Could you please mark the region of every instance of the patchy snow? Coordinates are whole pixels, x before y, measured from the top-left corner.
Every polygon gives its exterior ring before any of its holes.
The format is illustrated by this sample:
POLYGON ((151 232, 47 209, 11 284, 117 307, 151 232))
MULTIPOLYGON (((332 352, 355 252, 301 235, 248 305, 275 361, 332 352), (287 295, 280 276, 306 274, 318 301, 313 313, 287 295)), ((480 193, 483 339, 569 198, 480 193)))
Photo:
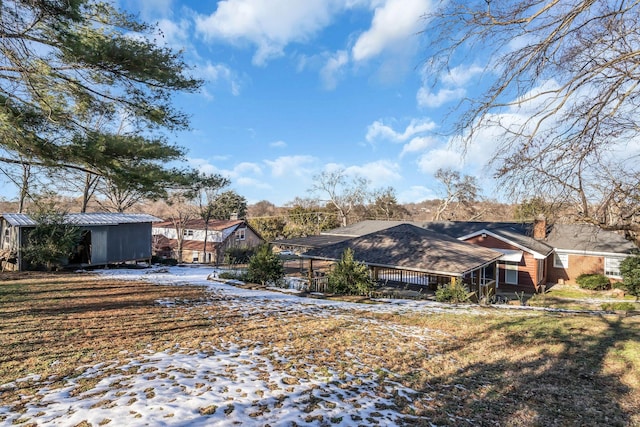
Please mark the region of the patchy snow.
MULTIPOLYGON (((402 386, 390 374, 381 379, 376 372, 353 377, 342 372, 338 374, 320 363, 306 366, 307 377, 295 378, 273 367, 272 360, 288 361, 269 346, 261 343, 248 343, 245 347, 229 343, 224 348, 215 348, 212 344, 202 343, 198 350, 177 348, 170 352, 152 352, 127 358, 128 353, 123 353, 123 361, 80 367, 77 376, 67 379, 64 387, 52 389, 36 375, 16 381, 31 381, 42 385, 39 399, 23 402, 24 412, 12 412, 9 406, 0 406, 0 420, 8 425, 32 421, 44 426, 74 426, 84 421, 92 425, 139 426, 294 425, 324 426, 379 425, 394 425, 411 417, 393 410, 395 399, 405 399, 411 409, 412 396, 422 393, 402 386), (78 386, 92 379, 98 382, 87 390, 78 386)), ((285 313, 307 313, 319 316, 344 316, 354 310, 377 312, 449 312, 482 314, 488 312, 471 305, 454 306, 427 301, 383 299, 380 304, 359 304, 303 297, 273 290, 248 290, 206 279, 216 269, 203 267, 166 267, 143 270, 104 270, 99 273, 111 279, 142 280, 160 284, 205 286, 243 316, 259 314, 266 316, 285 313)), ((400 326, 390 327, 371 319, 362 320, 388 329, 388 333, 398 337, 417 337, 417 345, 426 347, 430 341, 441 338, 441 332, 419 327, 400 326)), ((171 307, 176 303, 169 299, 156 301, 162 306, 171 307)), ((0 390, 16 387, 15 382, 0 386, 0 390)), ((208 302, 192 302, 201 305, 208 302)))

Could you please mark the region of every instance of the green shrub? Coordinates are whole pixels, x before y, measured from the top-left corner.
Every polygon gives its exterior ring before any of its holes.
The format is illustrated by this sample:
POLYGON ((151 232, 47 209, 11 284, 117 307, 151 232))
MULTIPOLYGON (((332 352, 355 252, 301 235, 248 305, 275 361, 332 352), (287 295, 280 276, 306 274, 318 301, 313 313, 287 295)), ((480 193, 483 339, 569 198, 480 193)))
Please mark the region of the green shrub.
POLYGON ((623 277, 623 282, 624 288, 627 293, 636 297, 637 302, 640 298, 640 256, 636 255, 628 257, 621 262, 620 267, 620 271, 623 277))
POLYGON ((366 295, 373 290, 374 284, 370 277, 368 267, 364 264, 355 260, 353 252, 349 247, 343 253, 339 262, 333 268, 328 276, 328 287, 329 291, 338 294, 347 294, 366 295))
POLYGON ((609 303, 603 303, 601 306, 602 310, 609 311, 632 311, 636 309, 636 308, 634 304, 629 302, 613 302, 609 303))
POLYGON ((469 301, 470 297, 470 293, 468 287, 462 283, 461 279, 457 279, 454 283, 447 284, 438 288, 435 293, 436 301, 441 302, 457 303, 461 303, 469 301))
POLYGON ((65 218, 65 213, 52 208, 41 210, 31 214, 37 225, 26 233, 26 245, 23 250, 24 259, 33 267, 44 267, 48 271, 58 268, 67 263, 68 259, 74 255, 81 240, 82 236, 82 230, 77 226, 68 223, 65 218))
POLYGON ((178 264, 177 260, 173 258, 160 258, 154 255, 151 260, 152 264, 155 264, 169 266, 174 266, 178 264))
POLYGON ((251 282, 265 284, 269 283, 276 284, 284 277, 284 269, 282 260, 277 255, 272 252, 271 248, 268 244, 264 244, 259 247, 254 255, 250 258, 248 268, 248 276, 251 282))
POLYGON ((244 264, 248 263, 251 257, 256 254, 256 249, 244 246, 239 247, 232 247, 227 249, 224 254, 224 262, 231 265, 236 264, 244 264))
POLYGON ((581 288, 591 290, 606 290, 610 288, 610 283, 609 279, 605 276, 601 274, 582 274, 576 278, 576 281, 581 288))

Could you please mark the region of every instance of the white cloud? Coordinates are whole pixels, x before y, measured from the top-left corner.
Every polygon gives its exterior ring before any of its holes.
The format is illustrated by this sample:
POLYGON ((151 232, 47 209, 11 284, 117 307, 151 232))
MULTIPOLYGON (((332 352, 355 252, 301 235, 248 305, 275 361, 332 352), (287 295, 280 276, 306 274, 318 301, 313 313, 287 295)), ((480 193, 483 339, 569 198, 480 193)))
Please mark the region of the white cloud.
POLYGON ((448 168, 456 170, 460 170, 463 165, 463 161, 461 154, 450 149, 438 148, 425 153, 418 159, 418 167, 421 172, 432 176, 439 168, 447 169, 448 168))
POLYGON ((268 60, 282 55, 284 47, 291 42, 304 42, 331 22, 332 15, 339 1, 315 0, 296 1, 284 0, 272 0, 268 2, 261 0, 224 0, 217 3, 217 10, 210 15, 206 16, 201 15, 196 17, 196 30, 207 40, 223 39, 235 43, 249 43, 258 47, 253 59, 255 65, 264 65, 268 60))
POLYGON ((345 168, 345 174, 353 176, 359 176, 370 180, 373 187, 389 186, 390 182, 402 180, 400 173, 400 166, 396 163, 386 160, 377 160, 379 161, 369 163, 359 166, 352 166, 345 168))
POLYGON ((279 141, 275 141, 269 144, 271 146, 269 147, 278 148, 283 148, 287 147, 287 143, 281 140, 277 140, 279 141))
POLYGON ((429 89, 423 86, 418 90, 417 97, 417 102, 419 106, 424 107, 436 108, 454 100, 460 99, 465 95, 466 91, 464 88, 446 89, 448 88, 441 89, 436 93, 431 92, 429 89))
POLYGON ((426 150, 430 146, 434 144, 434 139, 430 137, 416 137, 412 139, 408 143, 404 145, 402 150, 400 156, 401 157, 408 153, 420 152, 426 150))
POLYGON ((337 86, 338 80, 349 60, 348 53, 345 51, 341 50, 330 56, 320 71, 320 75, 324 88, 332 90, 337 86))
POLYGON ((476 76, 484 71, 482 67, 475 65, 460 65, 449 70, 449 72, 445 75, 441 79, 443 83, 451 86, 458 87, 464 86, 468 83, 476 76))
POLYGON ((222 158, 213 159, 191 158, 188 159, 188 163, 199 171, 209 174, 219 174, 227 178, 234 180, 234 183, 237 179, 241 179, 245 175, 262 175, 263 171, 259 164, 248 162, 242 162, 236 165, 231 169, 223 169, 216 166, 211 163, 212 160, 225 161, 229 159, 224 157, 222 158))
POLYGON ((405 190, 398 193, 397 198, 399 203, 416 203, 420 202, 424 200, 433 199, 438 197, 436 193, 431 189, 427 187, 423 186, 411 186, 405 190))
POLYGON ((262 175, 262 168, 258 164, 249 162, 242 162, 233 167, 233 173, 232 171, 233 176, 238 176, 247 174, 262 175))
POLYGON ((316 162, 314 157, 306 155, 298 155, 294 156, 282 156, 272 161, 266 159, 265 162, 271 169, 271 174, 276 177, 295 176, 302 176, 310 173, 310 168, 307 166, 316 162))
POLYGON ((352 56, 355 61, 363 61, 374 57, 391 48, 395 49, 399 46, 406 46, 420 29, 422 24, 421 18, 430 8, 431 4, 430 0, 388 0, 382 4, 377 2, 371 27, 358 38, 352 49, 352 56))
POLYGON ((436 128, 436 124, 430 120, 426 119, 419 120, 413 118, 404 131, 400 132, 396 132, 392 127, 386 125, 381 121, 376 121, 370 125, 367 130, 366 139, 369 143, 380 139, 385 140, 389 140, 393 142, 403 142, 413 137, 418 134, 430 131, 436 128))
POLYGON ((247 177, 240 177, 233 181, 236 186, 243 187, 247 187, 255 189, 255 188, 264 189, 272 189, 273 187, 264 181, 255 178, 247 177))
POLYGON ((158 20, 158 28, 160 29, 163 39, 167 44, 178 48, 182 48, 190 44, 189 40, 190 28, 190 24, 188 20, 173 21, 164 17, 163 19, 158 20))
POLYGON ((196 68, 197 76, 211 83, 228 82, 231 93, 235 96, 239 96, 242 85, 239 78, 236 75, 231 68, 223 64, 213 64, 208 61, 196 68))

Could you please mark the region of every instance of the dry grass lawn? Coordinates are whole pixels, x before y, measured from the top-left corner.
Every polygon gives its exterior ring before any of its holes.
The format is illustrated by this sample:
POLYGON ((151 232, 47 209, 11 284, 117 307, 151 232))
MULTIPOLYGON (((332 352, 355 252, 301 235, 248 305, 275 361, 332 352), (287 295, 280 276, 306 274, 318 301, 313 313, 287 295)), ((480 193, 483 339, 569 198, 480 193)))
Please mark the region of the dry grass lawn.
MULTIPOLYGON (((128 358, 140 352, 201 350, 202 343, 250 346, 258 343, 273 355, 273 367, 301 379, 319 365, 342 375, 347 383, 364 371, 376 376, 381 388, 401 384, 416 391, 410 401, 399 394, 392 409, 407 416, 407 425, 544 425, 640 425, 640 317, 571 315, 495 310, 488 309, 486 314, 403 314, 331 310, 330 315, 301 311, 281 311, 256 308, 250 317, 219 295, 212 295, 205 287, 161 286, 138 282, 120 282, 90 275, 58 274, 13 275, 5 272, 0 285, 0 404, 20 413, 22 403, 36 398, 42 379, 48 379, 50 388, 61 387, 64 380, 79 374, 78 367, 128 358), (11 388, 5 385, 35 374, 41 378, 19 382, 11 388)), ((76 391, 92 389, 89 382, 76 391)))

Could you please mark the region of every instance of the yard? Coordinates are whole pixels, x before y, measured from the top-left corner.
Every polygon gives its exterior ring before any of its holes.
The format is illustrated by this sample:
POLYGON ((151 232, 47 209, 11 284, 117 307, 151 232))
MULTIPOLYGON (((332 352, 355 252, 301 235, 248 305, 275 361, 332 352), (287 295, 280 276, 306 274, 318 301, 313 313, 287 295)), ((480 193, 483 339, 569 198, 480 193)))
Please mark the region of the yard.
POLYGON ((89 426, 120 425, 323 425, 640 425, 640 316, 597 315, 475 306, 448 306, 428 301, 386 300, 377 304, 360 304, 238 288, 205 280, 211 268, 173 268, 160 270, 110 270, 95 274, 3 275, 0 286, 0 424, 89 426))

